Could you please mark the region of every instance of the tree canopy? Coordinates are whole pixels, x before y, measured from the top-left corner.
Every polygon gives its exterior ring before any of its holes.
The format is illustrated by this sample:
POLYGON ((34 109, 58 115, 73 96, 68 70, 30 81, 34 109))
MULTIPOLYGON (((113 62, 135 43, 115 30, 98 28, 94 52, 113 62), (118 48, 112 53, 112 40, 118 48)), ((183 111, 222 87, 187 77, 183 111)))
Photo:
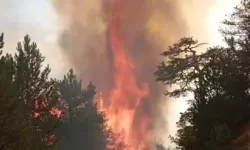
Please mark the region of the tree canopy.
POLYGON ((250 111, 250 96, 249 90, 250 76, 249 71, 250 67, 249 62, 250 58, 249 47, 249 29, 250 0, 243 0, 240 5, 236 7, 234 12, 228 19, 224 21, 221 31, 225 39, 226 46, 219 46, 211 47, 201 52, 203 43, 200 43, 192 37, 181 38, 178 42, 171 46, 162 54, 167 60, 158 65, 155 75, 157 81, 169 86, 175 86, 174 91, 166 91, 166 95, 171 97, 184 96, 188 93, 192 93, 194 96, 189 102, 189 107, 185 112, 181 114, 181 118, 177 124, 179 128, 176 136, 171 138, 174 143, 181 149, 187 150, 214 149, 235 149, 247 145, 248 141, 242 142, 240 146, 234 142, 244 134, 244 127, 249 123, 250 111))
POLYGON ((96 150, 116 149, 122 144, 115 142, 117 136, 107 127, 106 123, 108 119, 104 113, 97 110, 95 98, 96 94, 96 88, 91 82, 84 89, 80 80, 78 80, 76 75, 72 69, 66 74, 62 80, 54 79, 50 79, 49 75, 51 70, 48 65, 44 66, 45 57, 41 53, 36 43, 32 42, 27 34, 22 42, 17 43, 17 50, 14 55, 8 54, 3 54, 2 50, 4 47, 4 34, 1 34, 0 39, 0 115, 0 150, 18 150, 23 149, 28 150, 32 150, 36 149, 41 150, 57 149, 66 150, 70 149, 79 150, 89 149, 96 150))

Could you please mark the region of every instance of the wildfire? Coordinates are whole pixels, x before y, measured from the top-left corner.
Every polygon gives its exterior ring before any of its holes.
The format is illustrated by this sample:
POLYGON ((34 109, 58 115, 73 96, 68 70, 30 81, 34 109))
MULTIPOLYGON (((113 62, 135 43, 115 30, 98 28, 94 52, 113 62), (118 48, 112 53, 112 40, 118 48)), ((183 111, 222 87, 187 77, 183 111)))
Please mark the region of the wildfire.
POLYGON ((114 62, 113 62, 115 70, 114 74, 115 78, 115 85, 113 89, 110 94, 109 101, 110 99, 110 104, 108 114, 110 121, 111 126, 114 131, 123 135, 124 142, 130 146, 129 150, 138 149, 138 145, 145 145, 145 139, 141 139, 140 143, 136 142, 135 143, 132 126, 134 118, 135 112, 142 99, 147 96, 149 92, 147 84, 143 84, 141 89, 138 87, 136 79, 133 73, 133 63, 131 62, 126 54, 125 45, 121 33, 119 33, 119 27, 123 18, 122 5, 122 0, 116 0, 114 6, 113 10, 110 17, 109 28, 109 40, 112 50, 114 58, 114 62))
POLYGON ((103 105, 103 99, 102 92, 100 92, 99 97, 95 98, 97 106, 97 109, 99 113, 104 112, 106 112, 106 110, 103 105))
POLYGON ((60 118, 62 113, 62 111, 57 108, 53 108, 50 110, 50 114, 56 116, 58 118, 60 118))
MULTIPOLYGON (((35 103, 35 112, 33 114, 34 117, 36 118, 40 116, 40 112, 39 114, 40 109, 44 108, 48 106, 47 101, 45 100, 40 104, 38 104, 38 100, 36 100, 35 103)), ((56 116, 58 118, 60 118, 62 113, 62 111, 55 107, 53 107, 53 109, 52 107, 50 111, 49 111, 51 115, 56 116)))

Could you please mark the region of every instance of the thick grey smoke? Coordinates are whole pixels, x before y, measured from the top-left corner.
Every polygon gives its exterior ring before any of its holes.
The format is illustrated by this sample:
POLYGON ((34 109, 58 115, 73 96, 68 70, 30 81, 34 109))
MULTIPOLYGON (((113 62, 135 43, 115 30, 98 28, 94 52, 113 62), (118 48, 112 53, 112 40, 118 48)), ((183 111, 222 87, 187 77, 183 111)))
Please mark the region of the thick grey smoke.
MULTIPOLYGON (((200 0, 123 0, 123 9, 119 11, 124 11, 123 25, 120 28, 125 43, 127 55, 134 65, 134 73, 137 80, 138 84, 145 82, 148 83, 150 90, 150 95, 142 101, 136 113, 133 124, 134 137, 138 138, 142 135, 136 131, 140 122, 140 118, 149 118, 151 122, 146 131, 153 136, 157 136, 167 131, 166 126, 166 122, 161 113, 160 107, 163 103, 163 94, 164 88, 155 82, 153 74, 160 59, 160 52, 166 49, 168 45, 174 42, 187 33, 187 26, 183 9, 186 5, 200 0)), ((109 93, 113 87, 114 82, 113 71, 113 55, 107 37, 108 20, 112 14, 113 0, 54 0, 53 3, 58 13, 59 20, 64 29, 60 37, 59 43, 65 56, 82 79, 85 85, 91 80, 97 87, 99 91, 103 92, 105 102, 108 106, 108 97, 109 93)))

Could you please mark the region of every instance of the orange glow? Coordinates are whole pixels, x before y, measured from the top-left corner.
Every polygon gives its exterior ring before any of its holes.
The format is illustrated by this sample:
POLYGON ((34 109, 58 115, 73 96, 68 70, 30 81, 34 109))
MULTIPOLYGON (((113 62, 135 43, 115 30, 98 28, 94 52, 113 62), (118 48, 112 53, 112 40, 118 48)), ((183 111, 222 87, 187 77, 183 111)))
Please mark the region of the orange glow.
POLYGON ((56 116, 58 118, 62 117, 61 116, 62 111, 57 108, 53 108, 50 110, 50 114, 56 116))
POLYGON ((106 110, 103 105, 103 101, 102 92, 101 94, 100 92, 99 97, 95 98, 97 106, 97 109, 98 113, 106 112, 106 110))
POLYGON ((50 146, 53 145, 56 141, 56 136, 54 135, 49 135, 45 138, 45 142, 50 146))
MULTIPOLYGON (((45 101, 45 100, 41 102, 41 104, 38 103, 38 100, 35 100, 35 110, 33 114, 34 117, 37 118, 41 115, 39 113, 40 109, 44 108, 48 106, 47 101, 45 101)), ((62 113, 62 111, 55 107, 54 107, 50 110, 50 114, 57 117, 58 118, 60 118, 62 113)))
MULTIPOLYGON (((115 3, 114 8, 110 17, 109 28, 109 40, 112 50, 114 57, 114 66, 115 70, 114 74, 115 78, 115 84, 114 88, 111 92, 109 97, 110 103, 108 115, 110 119, 110 123, 113 130, 117 133, 121 133, 123 136, 125 144, 128 144, 130 150, 134 150, 139 145, 145 145, 145 139, 139 139, 142 141, 139 143, 135 143, 133 139, 135 138, 133 134, 132 124, 134 119, 135 111, 143 98, 148 95, 149 92, 147 84, 143 84, 141 89, 138 87, 136 79, 133 73, 133 64, 129 60, 128 56, 126 55, 126 51, 123 39, 119 31, 119 26, 123 18, 122 9, 122 1, 116 0, 115 3)), ((142 126, 142 129, 137 129, 144 131, 142 126)), ((145 124, 147 121, 145 118, 145 124)))

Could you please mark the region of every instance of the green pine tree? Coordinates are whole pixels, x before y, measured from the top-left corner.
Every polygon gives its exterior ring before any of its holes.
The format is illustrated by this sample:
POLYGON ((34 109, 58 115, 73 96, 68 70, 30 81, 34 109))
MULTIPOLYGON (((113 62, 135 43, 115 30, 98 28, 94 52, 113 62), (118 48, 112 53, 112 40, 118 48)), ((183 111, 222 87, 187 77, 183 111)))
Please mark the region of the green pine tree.
POLYGON ((17 54, 15 54, 15 66, 14 83, 18 90, 17 96, 18 100, 22 103, 22 116, 24 120, 22 123, 26 125, 24 135, 21 141, 30 145, 30 149, 46 149, 55 147, 56 141, 55 130, 59 122, 59 118, 57 116, 50 114, 53 109, 58 107, 58 102, 59 98, 57 89, 53 81, 49 79, 50 68, 47 66, 42 70, 44 58, 37 47, 36 43, 32 43, 30 38, 27 34, 24 38, 23 44, 19 42, 17 46, 17 54))
MULTIPOLYGON (((4 150, 13 149, 17 149, 18 146, 20 146, 20 136, 19 136, 22 131, 22 126, 19 124, 22 119, 19 115, 19 109, 20 111, 19 103, 16 97, 17 91, 14 84, 13 83, 13 76, 14 72, 13 63, 13 58, 9 55, 3 56, 1 50, 0 67, 0 135, 1 133, 0 142, 0 149, 4 150)), ((3 33, 0 37, 0 49, 2 49, 4 45, 3 38, 4 38, 3 33)))
POLYGON ((78 150, 90 150, 88 149, 97 150, 102 150, 106 149, 106 141, 104 129, 104 118, 103 114, 99 114, 94 99, 96 93, 96 89, 94 85, 90 82, 87 88, 83 88, 81 81, 78 81, 77 78, 72 69, 71 68, 63 80, 57 81, 57 85, 60 91, 61 95, 61 100, 64 104, 64 127, 62 127, 61 133, 65 138, 61 142, 61 149, 66 150, 71 149, 78 150))

